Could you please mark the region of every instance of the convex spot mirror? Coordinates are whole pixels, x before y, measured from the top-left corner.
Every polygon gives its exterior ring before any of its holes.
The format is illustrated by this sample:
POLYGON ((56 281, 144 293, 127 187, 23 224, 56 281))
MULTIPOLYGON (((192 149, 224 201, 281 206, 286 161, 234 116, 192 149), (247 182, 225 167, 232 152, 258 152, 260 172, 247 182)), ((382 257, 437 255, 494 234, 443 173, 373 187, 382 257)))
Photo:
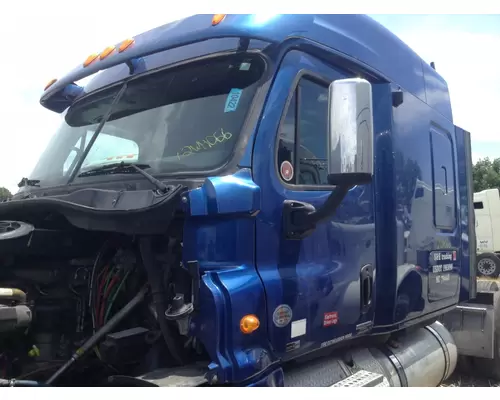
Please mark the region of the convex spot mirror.
POLYGON ((329 128, 328 143, 328 180, 331 185, 341 185, 352 186, 370 183, 373 176, 373 123, 372 86, 367 80, 356 78, 334 80, 329 87, 329 107, 328 124, 329 128))

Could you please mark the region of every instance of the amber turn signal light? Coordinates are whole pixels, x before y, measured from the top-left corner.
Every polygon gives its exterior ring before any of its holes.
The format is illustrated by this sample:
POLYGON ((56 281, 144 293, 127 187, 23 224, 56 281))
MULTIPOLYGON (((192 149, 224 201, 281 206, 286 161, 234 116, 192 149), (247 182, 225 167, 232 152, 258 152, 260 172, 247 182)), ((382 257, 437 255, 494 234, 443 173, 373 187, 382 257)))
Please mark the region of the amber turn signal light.
POLYGON ((259 328, 260 324, 260 322, 256 315, 250 314, 252 315, 245 315, 240 321, 240 329, 243 334, 250 334, 259 328))

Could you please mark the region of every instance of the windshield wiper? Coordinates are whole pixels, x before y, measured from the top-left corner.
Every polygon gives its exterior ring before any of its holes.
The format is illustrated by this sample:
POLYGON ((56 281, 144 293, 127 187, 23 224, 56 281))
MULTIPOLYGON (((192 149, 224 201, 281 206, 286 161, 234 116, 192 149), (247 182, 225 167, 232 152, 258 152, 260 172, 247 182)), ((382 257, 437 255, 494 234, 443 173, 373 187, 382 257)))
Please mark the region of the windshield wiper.
POLYGON ((24 177, 23 177, 17 186, 20 188, 25 186, 38 187, 39 187, 40 180, 32 180, 28 178, 24 177))
POLYGON ((122 161, 122 162, 115 163, 102 165, 89 169, 80 173, 77 177, 82 177, 102 175, 106 174, 121 173, 127 173, 131 171, 136 172, 136 170, 131 167, 135 166, 143 172, 145 172, 141 170, 146 169, 151 168, 151 166, 147 164, 131 163, 126 163, 122 161))
POLYGON ((78 177, 84 177, 102 175, 109 174, 130 173, 132 172, 141 174, 143 176, 153 184, 163 194, 168 192, 168 187, 160 181, 151 175, 144 171, 144 169, 151 168, 148 164, 143 164, 127 163, 123 162, 115 163, 97 167, 86 171, 79 174, 78 177))
POLYGON ((101 120, 87 146, 81 156, 78 162, 75 166, 67 183, 68 185, 72 183, 91 149, 95 142, 98 136, 105 124, 112 114, 113 110, 115 106, 122 97, 126 91, 127 87, 127 82, 125 82, 119 91, 114 98, 111 104, 106 113, 101 120))

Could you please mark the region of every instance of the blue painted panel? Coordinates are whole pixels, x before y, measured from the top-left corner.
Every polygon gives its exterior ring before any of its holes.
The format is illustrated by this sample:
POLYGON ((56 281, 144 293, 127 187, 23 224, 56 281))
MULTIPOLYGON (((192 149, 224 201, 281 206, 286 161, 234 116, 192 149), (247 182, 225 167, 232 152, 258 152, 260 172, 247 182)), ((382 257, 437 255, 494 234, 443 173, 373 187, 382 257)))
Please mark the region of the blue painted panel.
MULTIPOLYGON (((122 64, 127 60, 136 59, 166 50, 215 39, 242 37, 251 38, 265 42, 280 43, 289 38, 305 38, 336 50, 344 55, 361 63, 387 77, 423 101, 428 101, 451 121, 451 110, 446 99, 448 95, 446 85, 436 71, 423 65, 421 58, 392 33, 369 17, 361 15, 305 15, 283 14, 262 16, 258 15, 232 15, 227 16, 218 26, 211 26, 211 15, 196 15, 158 27, 137 36, 132 47, 121 53, 116 52, 103 60, 96 61, 86 68, 81 65, 59 80, 42 95, 41 103, 50 109, 61 112, 61 90, 68 85, 100 71, 122 64)), ((205 52, 202 46, 192 46, 183 51, 186 59, 199 56, 205 52)), ((117 81, 123 72, 123 67, 115 69, 117 81)))
POLYGON ((272 87, 262 118, 254 148, 253 163, 254 181, 259 185, 262 196, 261 211, 257 216, 256 237, 257 267, 264 284, 267 296, 267 322, 270 341, 278 356, 286 358, 293 357, 319 347, 324 341, 339 340, 343 335, 355 333, 357 324, 371 321, 372 313, 360 316, 360 268, 365 264, 375 262, 375 230, 373 218, 373 193, 370 186, 353 188, 331 221, 319 225, 311 236, 301 241, 284 241, 281 220, 284 200, 293 199, 310 203, 317 207, 321 205, 329 195, 330 191, 300 191, 283 185, 276 172, 275 160, 278 125, 295 78, 300 70, 305 69, 332 80, 346 76, 340 71, 334 70, 315 58, 297 51, 291 51, 285 57, 272 87), (283 328, 277 327, 273 322, 273 312, 281 304, 287 304, 292 309, 292 321, 283 328), (294 321, 306 319, 306 334, 292 338, 292 325, 294 321), (324 314, 330 312, 337 312, 339 323, 323 328, 324 314), (300 340, 300 348, 286 353, 286 344, 300 340))
MULTIPOLYGON (((434 221, 434 214, 432 162, 432 152, 430 136, 431 127, 438 127, 443 131, 454 132, 454 125, 440 113, 434 110, 410 93, 404 92, 404 103, 393 110, 393 123, 391 131, 377 140, 382 140, 385 144, 377 144, 376 161, 376 172, 377 192, 383 196, 376 216, 377 226, 378 280, 375 325, 378 331, 390 331, 398 328, 400 324, 457 303, 458 295, 456 288, 460 259, 454 262, 452 287, 440 287, 437 292, 437 296, 430 296, 437 301, 429 302, 429 272, 431 268, 429 258, 432 250, 458 250, 461 246, 461 229, 457 223, 452 230, 442 230, 436 227, 434 221)), ((455 136, 451 134, 452 150, 451 168, 456 170, 455 136)), ((451 176, 453 183, 458 188, 458 179, 452 171, 451 176)), ((459 210, 460 201, 455 190, 454 199, 459 210)), ((436 152, 447 151, 438 144, 436 152)))
POLYGON ((269 347, 267 338, 266 299, 261 280, 255 268, 255 220, 249 215, 259 209, 258 187, 251 181, 249 171, 243 170, 233 176, 210 178, 201 187, 190 192, 189 197, 189 215, 185 225, 183 248, 184 261, 198 260, 202 279, 200 294, 201 310, 191 325, 191 333, 201 340, 213 363, 219 382, 238 382, 264 370, 276 359, 269 347), (250 335, 244 335, 240 330, 240 319, 247 314, 255 314, 261 322, 259 329, 250 335))

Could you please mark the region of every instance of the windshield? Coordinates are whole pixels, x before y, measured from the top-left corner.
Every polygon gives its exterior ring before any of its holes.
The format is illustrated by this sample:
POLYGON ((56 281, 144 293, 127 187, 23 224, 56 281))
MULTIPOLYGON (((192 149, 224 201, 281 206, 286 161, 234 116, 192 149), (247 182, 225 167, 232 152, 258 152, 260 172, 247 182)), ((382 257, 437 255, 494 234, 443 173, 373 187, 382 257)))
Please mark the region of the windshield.
MULTIPOLYGON (((104 165, 120 162, 136 162, 149 165, 151 174, 164 174, 212 170, 225 164, 231 156, 237 139, 265 68, 264 60, 256 55, 241 54, 221 57, 157 72, 130 81, 124 94, 113 107, 113 111, 89 151, 78 173, 104 165)), ((40 180, 40 186, 53 186, 66 184, 103 117, 108 111, 122 85, 87 96, 66 110, 62 124, 49 143, 29 179, 40 180)), ((76 181, 96 179, 89 177, 79 177, 76 181)))

